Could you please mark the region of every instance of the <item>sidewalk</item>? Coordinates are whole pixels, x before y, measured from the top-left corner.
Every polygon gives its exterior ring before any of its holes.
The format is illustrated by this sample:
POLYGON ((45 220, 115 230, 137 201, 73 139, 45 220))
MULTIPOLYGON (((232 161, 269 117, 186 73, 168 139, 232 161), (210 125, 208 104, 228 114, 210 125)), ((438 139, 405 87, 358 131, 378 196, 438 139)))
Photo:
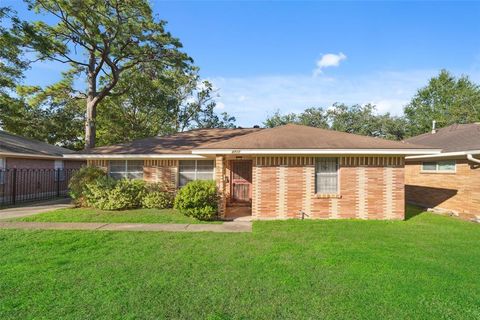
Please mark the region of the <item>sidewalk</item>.
POLYGON ((225 233, 238 232, 252 232, 252 222, 225 222, 222 224, 150 224, 128 223, 74 223, 52 222, 4 222, 0 221, 0 229, 29 229, 52 230, 87 230, 110 231, 152 231, 156 232, 160 231, 179 232, 221 232, 225 233))
POLYGON ((0 220, 2 220, 29 216, 58 209, 69 208, 74 207, 71 203, 71 199, 65 198, 61 198, 63 199, 58 199, 28 204, 24 204, 23 206, 0 209, 0 220))

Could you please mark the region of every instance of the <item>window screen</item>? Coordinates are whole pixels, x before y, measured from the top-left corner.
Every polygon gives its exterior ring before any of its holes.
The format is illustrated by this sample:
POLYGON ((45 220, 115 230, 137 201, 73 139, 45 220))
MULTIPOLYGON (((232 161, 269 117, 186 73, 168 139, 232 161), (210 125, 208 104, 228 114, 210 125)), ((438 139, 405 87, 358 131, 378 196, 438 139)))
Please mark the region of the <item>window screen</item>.
POLYGON ((321 194, 338 194, 338 158, 318 158, 316 162, 316 193, 321 194))
POLYGON ((128 178, 129 179, 143 179, 143 170, 144 160, 113 160, 109 162, 110 166, 110 176, 116 179, 128 178))
POLYGON ((443 160, 445 161, 431 162, 423 162, 422 165, 422 171, 431 172, 455 172, 456 168, 456 161, 454 160, 443 160))
POLYGON ((214 160, 183 160, 179 162, 179 185, 180 187, 185 185, 189 182, 195 180, 213 180, 214 168, 214 160))

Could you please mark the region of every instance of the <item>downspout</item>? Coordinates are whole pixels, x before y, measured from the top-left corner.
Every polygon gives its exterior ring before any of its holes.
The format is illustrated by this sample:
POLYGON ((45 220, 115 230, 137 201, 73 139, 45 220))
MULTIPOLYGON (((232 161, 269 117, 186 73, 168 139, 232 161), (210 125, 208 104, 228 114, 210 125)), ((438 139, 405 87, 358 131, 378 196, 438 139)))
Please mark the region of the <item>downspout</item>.
POLYGON ((480 164, 480 159, 474 158, 472 154, 468 153, 470 154, 467 154, 467 159, 470 161, 480 164))

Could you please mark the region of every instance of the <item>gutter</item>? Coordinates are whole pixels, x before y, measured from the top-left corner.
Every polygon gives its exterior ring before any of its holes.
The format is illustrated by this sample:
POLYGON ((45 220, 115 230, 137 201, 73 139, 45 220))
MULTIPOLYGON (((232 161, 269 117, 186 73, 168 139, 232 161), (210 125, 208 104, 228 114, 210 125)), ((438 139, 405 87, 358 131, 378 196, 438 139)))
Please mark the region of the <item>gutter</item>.
POLYGON ((480 164, 480 159, 474 158, 472 154, 470 153, 468 154, 467 155, 467 159, 470 161, 480 164))
POLYGON ((260 155, 397 155, 414 155, 437 154, 441 152, 441 149, 435 149, 430 149, 196 149, 192 150, 192 154, 202 154, 206 155, 211 154, 237 154, 260 155))
POLYGON ((1 152, 0 150, 0 157, 17 158, 27 158, 46 159, 61 159, 64 157, 61 155, 56 156, 52 155, 34 154, 15 153, 7 152, 1 152))
POLYGON ((63 159, 96 159, 100 160, 100 159, 104 160, 125 159, 135 160, 154 159, 208 159, 205 157, 200 155, 186 154, 141 154, 115 154, 113 151, 112 154, 65 154, 63 159))
POLYGON ((473 158, 473 155, 480 155, 480 150, 471 150, 469 151, 449 152, 434 154, 429 154, 414 156, 408 156, 407 155, 406 160, 428 159, 432 159, 448 157, 466 157, 470 160, 471 159, 469 158, 475 159, 470 161, 477 162, 476 161, 480 159, 477 159, 473 158))

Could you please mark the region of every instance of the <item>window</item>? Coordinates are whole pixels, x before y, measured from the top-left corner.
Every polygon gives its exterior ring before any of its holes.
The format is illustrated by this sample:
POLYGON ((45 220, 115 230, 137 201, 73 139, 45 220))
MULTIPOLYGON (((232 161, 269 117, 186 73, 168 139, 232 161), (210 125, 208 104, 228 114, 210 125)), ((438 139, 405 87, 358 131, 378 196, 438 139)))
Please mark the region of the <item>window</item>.
POLYGON ((109 172, 110 176, 116 179, 128 178, 129 179, 143 179, 143 170, 144 160, 113 160, 109 162, 109 172))
POLYGON ((318 158, 316 162, 316 186, 315 190, 317 194, 338 194, 338 158, 318 158))
POLYGON ((456 170, 456 161, 454 160, 444 160, 446 161, 430 162, 423 162, 422 165, 422 171, 425 172, 455 172, 456 170))
POLYGON ((195 180, 213 180, 214 168, 214 160, 183 160, 179 162, 179 186, 181 187, 185 185, 189 182, 195 180))
POLYGON ((5 158, 0 158, 0 185, 4 184, 5 182, 6 163, 5 158))
POLYGON ((55 173, 54 171, 55 177, 55 181, 63 181, 65 180, 64 161, 60 160, 55 160, 54 165, 55 173))

